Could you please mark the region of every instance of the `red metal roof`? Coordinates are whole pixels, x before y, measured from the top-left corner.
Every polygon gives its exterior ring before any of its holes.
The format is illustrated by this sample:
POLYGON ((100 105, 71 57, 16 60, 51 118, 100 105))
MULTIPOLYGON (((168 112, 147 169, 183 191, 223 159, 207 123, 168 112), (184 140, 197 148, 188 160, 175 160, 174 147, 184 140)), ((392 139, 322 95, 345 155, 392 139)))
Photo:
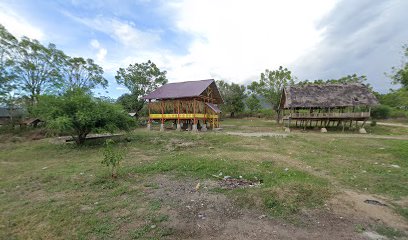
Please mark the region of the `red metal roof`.
POLYGON ((204 91, 213 83, 213 91, 214 97, 218 103, 222 103, 223 101, 216 86, 214 79, 207 79, 209 80, 188 81, 184 82, 170 83, 164 85, 147 95, 142 98, 145 99, 174 99, 185 98, 198 97, 203 94, 204 91))

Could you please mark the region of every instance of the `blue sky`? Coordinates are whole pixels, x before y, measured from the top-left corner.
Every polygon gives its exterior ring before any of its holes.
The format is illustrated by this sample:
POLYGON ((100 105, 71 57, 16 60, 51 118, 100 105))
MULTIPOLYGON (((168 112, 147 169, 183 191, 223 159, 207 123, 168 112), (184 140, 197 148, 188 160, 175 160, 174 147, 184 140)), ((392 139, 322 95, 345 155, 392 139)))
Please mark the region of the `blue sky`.
POLYGON ((354 73, 367 76, 374 89, 384 92, 392 86, 383 73, 400 64, 401 56, 401 46, 408 41, 408 30, 405 26, 408 21, 408 15, 404 13, 408 6, 408 1, 400 0, 367 0, 353 1, 349 0, 273 1, 222 0, 216 1, 192 0, 160 1, 146 0, 98 1, 64 0, 1 0, 0 5, 0 23, 16 36, 26 36, 38 39, 45 44, 51 42, 71 56, 80 56, 92 58, 103 67, 111 86, 102 94, 116 97, 126 92, 122 87, 116 85, 114 78, 117 69, 136 62, 144 62, 150 59, 167 72, 170 82, 214 78, 243 84, 258 80, 260 73, 265 69, 275 69, 282 65, 288 67, 299 80, 335 78, 354 73))

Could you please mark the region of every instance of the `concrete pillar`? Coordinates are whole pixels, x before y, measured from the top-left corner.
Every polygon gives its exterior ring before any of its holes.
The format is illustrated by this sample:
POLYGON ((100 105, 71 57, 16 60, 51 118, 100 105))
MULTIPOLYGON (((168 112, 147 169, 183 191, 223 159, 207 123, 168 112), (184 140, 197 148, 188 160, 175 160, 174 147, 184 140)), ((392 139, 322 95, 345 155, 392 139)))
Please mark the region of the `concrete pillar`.
POLYGON ((177 131, 181 131, 181 124, 177 124, 176 132, 177 131))
POLYGON ((192 130, 190 131, 194 132, 198 132, 197 125, 198 124, 193 124, 192 126, 192 130))
POLYGON ((203 132, 206 132, 207 130, 206 124, 203 124, 201 128, 202 133, 203 132))
POLYGON ((285 127, 284 130, 286 132, 290 133, 290 131, 291 131, 289 127, 285 127))
POLYGON ((360 128, 359 131, 359 133, 364 134, 366 134, 367 133, 365 129, 366 128, 360 128))
POLYGON ((320 132, 325 133, 327 133, 327 129, 325 128, 321 128, 320 132))
POLYGON ((147 130, 149 130, 150 132, 151 128, 151 123, 148 123, 147 126, 147 130))
POLYGON ((165 130, 164 125, 165 124, 161 124, 160 127, 160 131, 164 131, 165 130))

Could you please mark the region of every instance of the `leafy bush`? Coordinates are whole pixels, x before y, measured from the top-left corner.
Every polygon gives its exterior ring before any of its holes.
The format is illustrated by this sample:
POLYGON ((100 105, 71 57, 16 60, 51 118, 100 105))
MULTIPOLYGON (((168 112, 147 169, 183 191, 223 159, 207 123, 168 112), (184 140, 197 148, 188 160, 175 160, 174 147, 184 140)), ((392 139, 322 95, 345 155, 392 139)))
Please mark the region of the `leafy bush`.
POLYGON ((371 117, 374 119, 386 119, 390 117, 391 109, 389 106, 384 105, 381 105, 374 107, 371 112, 371 117))
POLYGON ((88 93, 77 88, 76 90, 70 91, 61 96, 42 96, 39 102, 33 110, 34 114, 45 120, 47 124, 47 128, 57 133, 66 133, 72 136, 76 143, 80 145, 84 143, 87 135, 92 132, 102 132, 107 131, 112 133, 117 130, 128 130, 133 123, 133 119, 129 117, 127 113, 119 106, 103 100, 95 98, 88 93))

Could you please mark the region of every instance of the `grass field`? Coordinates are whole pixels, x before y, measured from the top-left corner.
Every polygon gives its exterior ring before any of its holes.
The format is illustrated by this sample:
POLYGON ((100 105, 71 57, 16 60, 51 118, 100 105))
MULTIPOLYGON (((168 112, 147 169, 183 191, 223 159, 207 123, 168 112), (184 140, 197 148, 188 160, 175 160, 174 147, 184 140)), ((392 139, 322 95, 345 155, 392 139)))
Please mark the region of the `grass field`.
POLYGON ((310 237, 323 230, 310 219, 319 219, 318 224, 339 225, 339 229, 327 228, 321 236, 364 239, 364 232, 371 231, 392 238, 405 238, 407 233, 408 211, 408 139, 408 130, 404 128, 381 126, 367 128, 369 135, 334 131, 324 134, 312 129, 307 132, 294 131, 286 137, 249 137, 228 135, 227 132, 283 132, 282 127, 273 122, 261 119, 241 120, 228 119, 222 123, 224 131, 194 134, 189 132, 135 130, 127 136, 127 141, 120 141, 116 146, 125 150, 126 156, 119 170, 119 177, 115 180, 110 178, 109 170, 100 163, 102 159, 102 146, 95 144, 80 147, 56 142, 51 138, 34 141, 22 140, 12 142, 4 140, 0 144, 0 239, 155 239, 206 238, 205 232, 212 231, 215 237, 223 234, 240 232, 228 227, 238 224, 244 233, 236 238, 245 240, 245 227, 251 232, 257 229, 250 224, 262 224, 279 237, 297 238, 296 231, 310 237), (354 196, 376 198, 388 203, 386 208, 374 207, 379 210, 379 215, 390 216, 379 221, 370 215, 360 216, 350 213, 361 210, 355 203, 339 201, 344 190, 354 196), (263 183, 255 187, 224 189, 219 183, 224 175, 263 183), (283 227, 272 231, 272 224, 283 227), (235 218, 243 218, 242 222, 235 223, 235 218), (202 188, 195 192, 198 182, 202 188), (349 230, 348 236, 343 234, 344 229, 349 230), (348 218, 347 222, 338 219, 348 218))

